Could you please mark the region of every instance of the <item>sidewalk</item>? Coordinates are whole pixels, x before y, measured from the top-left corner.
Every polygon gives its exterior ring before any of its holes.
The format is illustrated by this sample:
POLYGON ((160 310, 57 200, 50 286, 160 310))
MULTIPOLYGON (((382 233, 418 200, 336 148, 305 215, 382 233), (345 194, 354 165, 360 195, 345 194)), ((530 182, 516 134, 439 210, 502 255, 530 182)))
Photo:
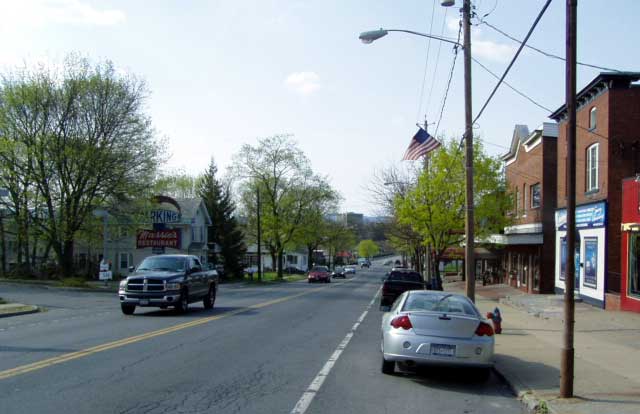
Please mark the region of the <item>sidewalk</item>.
MULTIPOLYGON (((563 303, 559 295, 527 295, 506 285, 476 286, 476 304, 484 315, 499 305, 503 320, 503 334, 496 336, 495 368, 505 378, 525 404, 532 408, 541 402, 548 407, 548 411, 538 409, 540 413, 578 414, 620 414, 640 412, 640 314, 605 311, 583 303, 576 303, 574 399, 558 399, 560 378, 560 359, 563 336, 563 303)), ((445 284, 445 290, 461 292, 464 288, 463 282, 445 284)))

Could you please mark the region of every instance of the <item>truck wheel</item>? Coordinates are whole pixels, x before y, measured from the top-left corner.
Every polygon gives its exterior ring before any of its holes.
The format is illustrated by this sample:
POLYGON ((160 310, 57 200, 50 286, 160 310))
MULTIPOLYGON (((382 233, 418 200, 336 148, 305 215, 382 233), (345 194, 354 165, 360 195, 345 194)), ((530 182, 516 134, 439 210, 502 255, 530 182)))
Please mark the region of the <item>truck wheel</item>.
POLYGON ((123 314, 128 315, 130 315, 134 313, 136 306, 134 305, 125 304, 121 304, 121 309, 123 314))
POLYGON ((175 309, 180 313, 186 313, 188 310, 188 293, 186 289, 181 292, 179 301, 176 305, 175 309))
POLYGON ((214 306, 215 301, 216 297, 216 289, 214 285, 211 285, 207 294, 203 300, 203 304, 205 309, 212 309, 214 306))

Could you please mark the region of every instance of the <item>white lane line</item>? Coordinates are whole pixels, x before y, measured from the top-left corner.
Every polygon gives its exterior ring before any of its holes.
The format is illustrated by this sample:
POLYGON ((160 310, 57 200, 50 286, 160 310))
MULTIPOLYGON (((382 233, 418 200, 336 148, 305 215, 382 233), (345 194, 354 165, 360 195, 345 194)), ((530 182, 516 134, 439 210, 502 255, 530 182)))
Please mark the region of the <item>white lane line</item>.
POLYGON ((374 304, 381 289, 378 290, 364 311, 360 316, 357 321, 346 335, 310 384, 307 389, 300 398, 291 412, 291 414, 301 414, 305 413, 315 396, 322 386, 325 380, 354 335, 355 332, 367 315, 370 309, 374 304))

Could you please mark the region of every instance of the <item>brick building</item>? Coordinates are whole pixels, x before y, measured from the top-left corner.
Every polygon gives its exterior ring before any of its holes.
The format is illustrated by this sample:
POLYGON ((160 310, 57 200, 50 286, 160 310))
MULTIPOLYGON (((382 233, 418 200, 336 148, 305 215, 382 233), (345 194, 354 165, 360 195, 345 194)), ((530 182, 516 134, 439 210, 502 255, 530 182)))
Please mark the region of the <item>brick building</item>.
MULTIPOLYGON (((576 247, 576 289, 584 300, 596 305, 614 309, 619 307, 621 280, 621 197, 622 179, 640 171, 640 85, 635 84, 640 78, 640 72, 601 73, 577 94, 576 187, 576 225, 579 231, 576 247)), ((566 163, 567 159, 566 146, 567 127, 566 106, 564 105, 549 116, 559 123, 558 150, 558 169, 556 225, 556 273, 555 280, 556 292, 564 291, 564 272, 566 264, 566 163)))
POLYGON ((505 176, 514 198, 514 206, 512 212, 514 224, 504 229, 504 235, 493 235, 493 241, 505 246, 502 259, 505 282, 530 293, 548 293, 554 291, 554 262, 555 258, 554 239, 555 233, 554 216, 556 205, 556 189, 557 177, 556 170, 558 129, 556 123, 545 123, 530 133, 526 125, 516 125, 514 131, 509 152, 502 157, 505 165, 505 176))

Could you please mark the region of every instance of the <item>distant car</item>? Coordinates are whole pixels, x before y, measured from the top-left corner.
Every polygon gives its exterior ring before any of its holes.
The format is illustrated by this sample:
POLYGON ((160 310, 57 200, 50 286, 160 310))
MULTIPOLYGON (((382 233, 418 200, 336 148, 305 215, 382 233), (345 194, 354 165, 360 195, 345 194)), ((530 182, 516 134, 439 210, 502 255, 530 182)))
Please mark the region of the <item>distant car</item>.
POLYGON ((308 283, 319 282, 330 283, 331 279, 331 275, 327 266, 315 266, 309 271, 308 278, 308 283))
POLYGON ((356 274, 356 267, 354 266, 347 266, 345 267, 344 268, 344 273, 347 274, 356 274))
POLYGON ((382 295, 381 293, 380 309, 385 310, 392 305, 397 298, 403 293, 409 290, 422 290, 430 288, 429 284, 425 283, 421 274, 413 270, 404 268, 394 268, 383 278, 382 295))
POLYGON ((332 274, 331 275, 332 278, 341 278, 346 279, 346 268, 336 268, 332 274))
POLYGON ((283 269, 283 271, 284 273, 289 274, 304 274, 305 272, 306 271, 296 268, 298 267, 292 266, 288 266, 283 269))
POLYGON ((396 362, 401 362, 408 366, 423 365, 453 365, 480 368, 483 377, 487 377, 493 364, 494 346, 494 332, 492 327, 468 298, 461 295, 437 291, 406 291, 398 298, 391 310, 382 317, 382 365, 381 369, 384 374, 393 374, 396 362))
POLYGON ((389 266, 393 264, 393 261, 391 260, 387 260, 382 264, 385 266, 389 266))

